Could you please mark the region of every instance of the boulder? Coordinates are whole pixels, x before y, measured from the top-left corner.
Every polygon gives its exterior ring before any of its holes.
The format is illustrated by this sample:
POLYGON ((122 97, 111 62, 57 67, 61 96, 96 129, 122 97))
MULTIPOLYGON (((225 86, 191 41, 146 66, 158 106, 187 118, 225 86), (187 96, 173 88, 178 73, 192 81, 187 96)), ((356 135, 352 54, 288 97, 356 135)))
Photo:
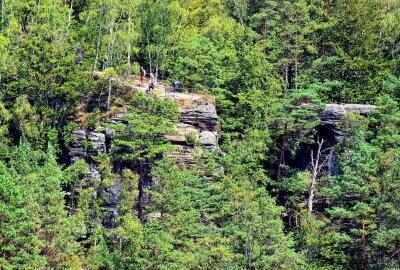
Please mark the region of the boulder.
POLYGON ((200 133, 200 144, 203 145, 206 149, 211 150, 216 149, 218 145, 218 141, 219 135, 218 137, 218 132, 214 131, 204 131, 200 133))

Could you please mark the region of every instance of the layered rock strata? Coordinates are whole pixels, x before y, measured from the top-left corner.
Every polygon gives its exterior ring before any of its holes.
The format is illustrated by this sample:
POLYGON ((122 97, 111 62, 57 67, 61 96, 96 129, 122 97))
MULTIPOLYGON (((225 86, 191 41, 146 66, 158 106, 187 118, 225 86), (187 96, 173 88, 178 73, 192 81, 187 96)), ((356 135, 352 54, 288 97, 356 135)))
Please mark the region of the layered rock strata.
POLYGON ((324 111, 320 115, 321 120, 320 124, 318 128, 319 132, 326 134, 328 140, 333 144, 337 143, 342 137, 342 133, 338 125, 342 120, 345 115, 352 112, 365 116, 376 109, 376 106, 372 105, 354 104, 327 104, 324 111))
MULTIPOLYGON (((181 166, 189 166, 194 162, 193 154, 196 146, 211 151, 218 148, 219 132, 219 126, 216 108, 211 96, 195 94, 174 93, 170 93, 163 96, 179 104, 179 121, 176 126, 176 134, 167 136, 167 138, 178 150, 168 155, 175 158, 181 166)), ((94 157, 100 154, 109 153, 113 140, 114 130, 107 128, 100 127, 93 131, 89 130, 84 127, 78 127, 71 134, 73 139, 68 148, 71 164, 81 159, 85 160, 90 166, 87 177, 90 179, 99 179, 100 175, 94 157)), ((118 179, 105 190, 103 195, 104 201, 103 208, 109 213, 108 218, 105 223, 111 225, 118 215, 117 207, 119 194, 121 189, 121 179, 118 179)), ((117 124, 125 124, 123 118, 128 111, 125 106, 119 114, 114 115, 109 121, 109 123, 117 124)), ((142 202, 144 206, 150 200, 149 196, 143 195, 142 202)), ((152 179, 147 179, 142 185, 147 186, 151 184, 152 179)), ((113 168, 117 171, 121 171, 122 168, 113 168)))

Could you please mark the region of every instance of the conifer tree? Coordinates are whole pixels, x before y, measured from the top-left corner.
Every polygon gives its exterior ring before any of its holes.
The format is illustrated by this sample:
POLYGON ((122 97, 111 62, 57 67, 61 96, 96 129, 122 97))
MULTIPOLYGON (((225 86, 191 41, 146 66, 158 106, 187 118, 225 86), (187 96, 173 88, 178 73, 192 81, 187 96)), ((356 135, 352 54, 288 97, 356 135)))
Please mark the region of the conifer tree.
POLYGON ((138 205, 139 215, 141 218, 142 206, 142 199, 147 167, 151 164, 155 158, 159 158, 165 153, 174 149, 164 136, 175 132, 174 125, 177 120, 177 104, 157 98, 150 98, 145 96, 141 93, 136 93, 131 100, 130 112, 123 117, 126 124, 107 124, 107 126, 116 130, 114 144, 112 150, 112 156, 117 161, 128 161, 133 162, 133 167, 139 175, 139 181, 138 186, 139 194, 138 205))

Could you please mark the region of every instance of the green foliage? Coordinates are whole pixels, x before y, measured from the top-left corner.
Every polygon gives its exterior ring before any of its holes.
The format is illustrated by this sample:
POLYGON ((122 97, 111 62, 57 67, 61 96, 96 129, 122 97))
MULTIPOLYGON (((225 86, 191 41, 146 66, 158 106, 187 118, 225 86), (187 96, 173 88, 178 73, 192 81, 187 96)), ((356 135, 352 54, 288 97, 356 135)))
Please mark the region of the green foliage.
POLYGON ((9 123, 12 117, 11 113, 6 109, 3 103, 0 103, 0 154, 0 160, 2 160, 7 157, 8 157, 9 151, 9 143, 10 141, 8 137, 9 129, 9 123))
POLYGON ((222 63, 220 59, 221 56, 211 41, 211 40, 203 36, 196 34, 184 36, 177 47, 178 52, 171 74, 177 78, 181 78, 182 83, 189 88, 192 88, 197 90, 210 89, 219 87, 223 81, 217 81, 222 79, 222 69, 221 67, 222 63))
MULTIPOLYGON (((0 0, 0 268, 9 269, 362 269, 396 269, 400 267, 399 222, 400 153, 399 76, 400 5, 398 0, 284 0, 113 0, 69 1, 53 0, 0 0), (140 66, 169 82, 179 78, 182 88, 215 95, 221 127, 221 151, 204 153, 197 137, 188 133, 186 144, 196 147, 194 164, 183 168, 167 157, 174 150, 165 135, 174 134, 179 112, 174 102, 137 93, 134 84, 140 66), (305 201, 310 188, 310 171, 298 167, 295 158, 302 146, 315 143, 322 103, 376 103, 379 108, 367 117, 351 113, 346 115, 338 126, 344 138, 332 149, 337 158, 337 174, 328 176, 323 169, 316 188, 315 212, 304 214, 305 201), (79 125, 84 122, 91 131, 109 127, 115 131, 107 154, 86 157, 63 169, 56 161, 68 163, 66 152, 74 147, 73 132, 79 125), (128 110, 121 121, 104 120, 116 112, 109 109, 118 98, 128 110), (115 197, 112 207, 104 207, 110 200, 110 194, 115 197)), ((82 137, 83 151, 95 146, 82 137)))
POLYGON ((275 120, 274 127, 276 130, 275 134, 283 136, 284 143, 288 145, 293 154, 299 148, 300 144, 305 143, 312 144, 314 139, 315 127, 320 123, 319 113, 324 109, 317 93, 308 89, 300 90, 289 93, 289 96, 282 101, 273 105, 276 106, 277 114, 275 120))
POLYGON ((143 161, 152 159, 165 152, 173 149, 164 136, 175 132, 174 124, 177 120, 177 104, 159 99, 154 99, 147 97, 139 93, 134 95, 130 102, 129 113, 124 115, 124 120, 128 124, 107 124, 107 126, 116 130, 115 140, 115 144, 112 150, 114 152, 113 157, 120 159, 134 161, 143 161))
POLYGON ((339 232, 331 231, 327 225, 326 222, 318 220, 313 215, 304 216, 301 224, 300 235, 303 247, 307 249, 305 254, 310 261, 310 269, 345 269, 349 267, 348 258, 344 252, 350 244, 351 238, 344 234, 339 232))
POLYGON ((249 162, 246 151, 239 144, 235 149, 231 149, 230 154, 225 157, 222 162, 226 170, 225 175, 220 182, 216 182, 212 187, 215 191, 219 190, 223 191, 216 203, 220 205, 215 215, 217 220, 221 220, 224 233, 230 236, 232 240, 232 247, 235 252, 242 254, 242 258, 236 261, 238 268, 274 269, 278 267, 282 269, 301 269, 304 263, 302 256, 294 252, 292 248, 293 242, 291 238, 283 233, 283 225, 280 219, 281 208, 277 207, 274 200, 270 197, 266 189, 262 187, 269 180, 265 172, 259 165, 249 162))
POLYGON ((351 265, 358 265, 363 268, 370 269, 383 264, 392 267, 398 266, 398 261, 389 236, 391 234, 396 235, 396 229, 392 228, 393 216, 389 212, 398 213, 398 199, 395 192, 388 191, 398 186, 398 151, 397 138, 400 131, 399 126, 398 107, 396 102, 386 96, 378 99, 378 110, 367 119, 363 119, 356 115, 349 115, 346 119, 344 128, 345 136, 336 148, 339 155, 339 167, 341 172, 338 176, 331 177, 324 187, 323 192, 329 201, 329 207, 326 211, 330 220, 326 225, 332 232, 339 233, 346 237, 351 239, 351 245, 347 244, 344 251, 351 265), (382 252, 384 235, 388 236, 384 252, 382 252), (368 126, 372 126, 375 132, 369 132, 368 126))
POLYGON ((80 232, 73 217, 68 217, 64 205, 64 193, 61 189, 61 184, 65 175, 56 162, 50 146, 48 154, 40 155, 34 151, 26 140, 21 140, 20 144, 13 152, 12 158, 7 168, 4 164, 0 164, 1 189, 0 216, 2 220, 0 230, 2 236, 1 249, 1 266, 7 269, 35 269, 48 266, 57 269, 68 269, 76 260, 80 260, 79 253, 79 245, 75 242, 80 232))

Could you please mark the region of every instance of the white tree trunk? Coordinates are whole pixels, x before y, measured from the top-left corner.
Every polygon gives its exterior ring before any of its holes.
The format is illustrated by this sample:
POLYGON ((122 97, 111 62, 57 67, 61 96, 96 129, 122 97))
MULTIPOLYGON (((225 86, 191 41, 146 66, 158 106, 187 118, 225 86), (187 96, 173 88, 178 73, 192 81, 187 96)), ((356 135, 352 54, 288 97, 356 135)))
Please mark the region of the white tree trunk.
POLYGON ((242 17, 240 6, 238 0, 234 0, 235 7, 237 11, 240 23, 242 24, 240 25, 244 25, 243 15, 242 17))
POLYGON ((131 73, 131 17, 132 7, 129 7, 128 18, 128 41, 127 58, 127 71, 128 75, 131 75, 132 71, 131 73))
POLYGON ((108 94, 107 101, 107 110, 111 109, 110 108, 110 102, 112 90, 112 75, 110 75, 109 78, 108 94))
POLYGON ((151 72, 152 68, 152 62, 150 48, 149 34, 148 32, 146 33, 147 39, 148 54, 149 62, 149 69, 151 72))
POLYGON ((100 51, 100 47, 102 35, 102 26, 101 19, 99 25, 98 42, 97 40, 96 55, 95 60, 93 68, 93 75, 96 70, 96 69, 98 62, 99 55, 100 51))
POLYGON ((71 0, 70 9, 68 19, 68 23, 67 30, 69 29, 71 24, 71 20, 73 9, 73 2, 75 1, 71 0))
POLYGON ((324 164, 320 164, 320 162, 322 147, 324 143, 324 139, 320 139, 322 140, 320 142, 318 138, 317 144, 318 144, 317 156, 316 154, 315 160, 314 158, 313 151, 311 151, 311 171, 312 169, 311 182, 309 188, 309 194, 307 202, 307 206, 308 214, 311 214, 313 210, 313 200, 315 196, 315 193, 316 181, 320 171, 324 164))
POLYGON ((5 0, 2 0, 1 9, 1 32, 3 32, 4 22, 4 14, 5 14, 4 10, 5 4, 5 0))

